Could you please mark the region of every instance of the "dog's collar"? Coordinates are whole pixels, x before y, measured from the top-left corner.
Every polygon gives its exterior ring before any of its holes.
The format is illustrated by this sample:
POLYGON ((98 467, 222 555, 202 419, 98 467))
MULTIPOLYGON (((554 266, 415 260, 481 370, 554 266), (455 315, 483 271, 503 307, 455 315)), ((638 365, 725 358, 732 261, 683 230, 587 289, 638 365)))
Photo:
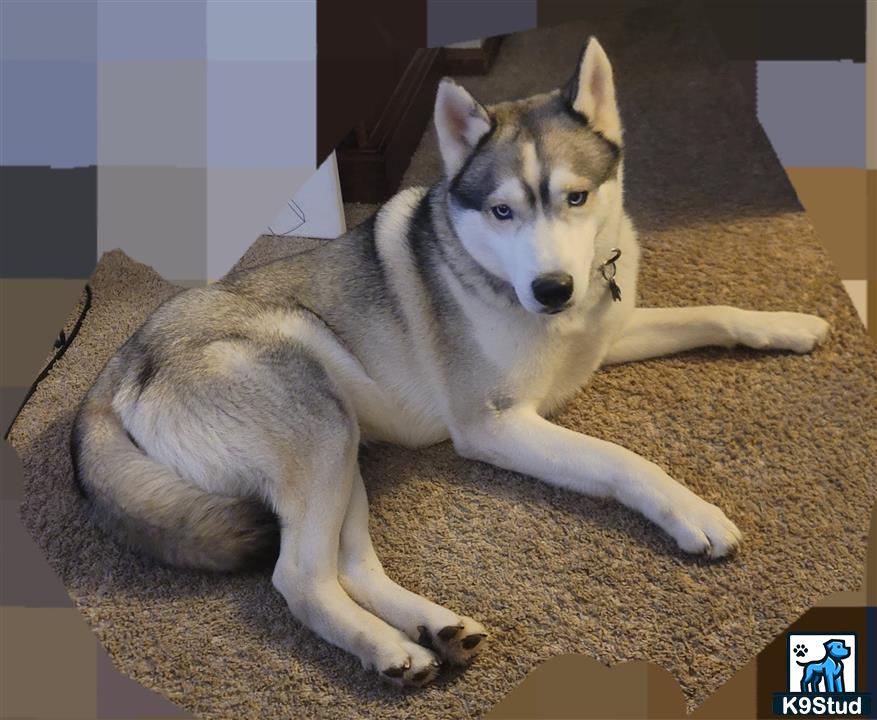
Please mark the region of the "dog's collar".
POLYGON ((622 252, 619 248, 612 248, 612 254, 600 267, 601 274, 608 284, 613 301, 621 301, 621 291, 615 279, 616 271, 617 273, 616 263, 621 256, 622 252))

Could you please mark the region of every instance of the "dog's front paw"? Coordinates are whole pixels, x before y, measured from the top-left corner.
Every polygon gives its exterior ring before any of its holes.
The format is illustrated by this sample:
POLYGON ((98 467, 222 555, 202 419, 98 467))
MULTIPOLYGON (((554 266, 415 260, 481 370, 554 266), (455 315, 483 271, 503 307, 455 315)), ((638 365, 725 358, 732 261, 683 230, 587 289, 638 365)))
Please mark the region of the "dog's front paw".
POLYGON ((665 513, 666 528, 674 538, 681 549, 692 554, 703 555, 712 559, 722 558, 735 552, 742 541, 742 533, 722 510, 692 494, 690 501, 672 505, 665 513))
POLYGON ((769 312, 743 311, 744 315, 738 324, 734 327, 733 336, 738 343, 755 349, 774 350, 790 350, 797 353, 808 353, 828 336, 830 325, 818 316, 794 312, 769 312))
POLYGON ((483 650, 486 644, 487 634, 482 625, 470 618, 461 615, 459 621, 454 624, 431 629, 423 625, 418 627, 420 634, 419 643, 433 649, 451 663, 461 665, 468 663, 483 650))

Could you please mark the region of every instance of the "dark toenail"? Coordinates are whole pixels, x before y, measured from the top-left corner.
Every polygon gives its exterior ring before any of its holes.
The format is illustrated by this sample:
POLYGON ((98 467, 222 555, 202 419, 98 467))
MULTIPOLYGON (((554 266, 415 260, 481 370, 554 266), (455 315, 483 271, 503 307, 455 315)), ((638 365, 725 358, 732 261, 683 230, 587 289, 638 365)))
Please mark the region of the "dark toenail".
POLYGON ((433 659, 431 664, 435 667, 438 668, 442 667, 441 666, 441 664, 438 659, 433 659))
POLYGON ((461 626, 447 626, 438 632, 438 637, 445 641, 449 640, 459 633, 462 628, 461 626))
POLYGON ((432 672, 430 668, 426 668, 415 675, 411 678, 413 682, 420 682, 426 679, 430 674, 432 672))
POLYGON ((400 666, 401 667, 392 667, 383 671, 383 673, 389 677, 393 678, 397 678, 402 676, 404 672, 404 668, 400 666))
POLYGON ((462 645, 466 650, 471 649, 477 646, 482 640, 487 635, 484 633, 480 633, 478 634, 474 634, 467 637, 462 641, 462 645))
POLYGON ((418 626, 419 636, 417 642, 421 645, 430 649, 434 649, 434 646, 431 635, 426 627, 421 625, 422 626, 418 626))

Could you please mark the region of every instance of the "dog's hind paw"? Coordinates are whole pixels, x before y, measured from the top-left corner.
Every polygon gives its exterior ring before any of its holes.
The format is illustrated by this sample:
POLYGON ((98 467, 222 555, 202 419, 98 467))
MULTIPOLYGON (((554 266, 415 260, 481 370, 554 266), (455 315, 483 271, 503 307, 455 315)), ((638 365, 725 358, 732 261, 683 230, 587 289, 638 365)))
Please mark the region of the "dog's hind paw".
POLYGON ((406 642, 401 649, 405 656, 404 660, 397 661, 381 669, 381 676, 385 679, 400 687, 405 687, 409 686, 420 687, 430 682, 436 678, 441 666, 439 661, 431 651, 414 643, 406 642))
POLYGON ((420 636, 419 643, 425 646, 432 648, 451 663, 462 665, 468 663, 484 649, 488 636, 483 627, 473 619, 461 615, 459 622, 453 625, 448 625, 436 630, 432 631, 425 626, 419 626, 420 636))

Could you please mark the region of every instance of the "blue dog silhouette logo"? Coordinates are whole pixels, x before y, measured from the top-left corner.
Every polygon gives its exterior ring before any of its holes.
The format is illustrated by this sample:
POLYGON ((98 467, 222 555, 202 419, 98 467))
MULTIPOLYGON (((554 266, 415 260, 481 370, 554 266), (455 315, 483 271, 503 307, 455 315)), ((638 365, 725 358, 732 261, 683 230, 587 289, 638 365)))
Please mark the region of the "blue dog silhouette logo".
POLYGON ((801 691, 816 693, 820 692, 835 693, 844 693, 843 661, 851 656, 851 648, 846 645, 843 639, 832 639, 824 643, 825 653, 822 659, 805 662, 797 661, 798 665, 804 668, 800 685, 801 691))
POLYGON ((818 716, 845 716, 854 717, 870 714, 870 694, 857 691, 857 638, 855 633, 790 633, 787 638, 788 646, 787 658, 788 686, 786 693, 773 693, 773 714, 787 716, 807 715, 818 716))

